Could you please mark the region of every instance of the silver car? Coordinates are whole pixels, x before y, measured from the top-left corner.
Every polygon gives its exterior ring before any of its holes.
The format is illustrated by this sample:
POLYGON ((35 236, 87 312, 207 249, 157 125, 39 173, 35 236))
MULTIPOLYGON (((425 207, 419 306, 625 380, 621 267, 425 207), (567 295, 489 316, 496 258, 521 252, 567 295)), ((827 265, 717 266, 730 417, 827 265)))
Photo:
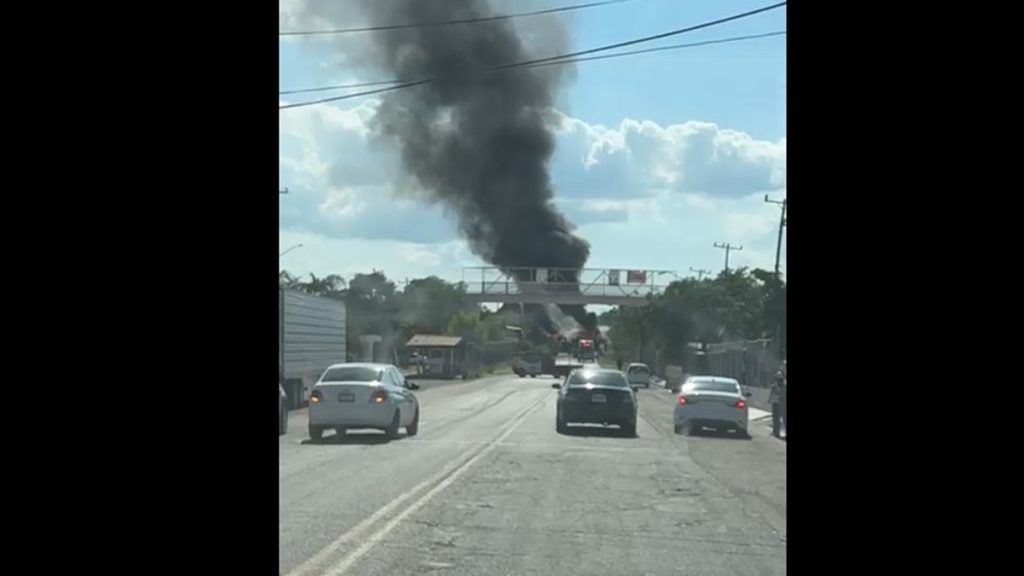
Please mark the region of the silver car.
POLYGON ((735 379, 712 376, 695 376, 687 379, 678 392, 674 409, 674 431, 678 434, 685 430, 690 436, 694 436, 706 427, 724 431, 734 431, 741 436, 748 438, 748 411, 746 398, 752 395, 749 392, 745 393, 735 379))
POLYGON ((650 387, 651 376, 650 369, 646 364, 640 363, 630 363, 626 370, 627 377, 631 385, 642 386, 646 389, 650 387))

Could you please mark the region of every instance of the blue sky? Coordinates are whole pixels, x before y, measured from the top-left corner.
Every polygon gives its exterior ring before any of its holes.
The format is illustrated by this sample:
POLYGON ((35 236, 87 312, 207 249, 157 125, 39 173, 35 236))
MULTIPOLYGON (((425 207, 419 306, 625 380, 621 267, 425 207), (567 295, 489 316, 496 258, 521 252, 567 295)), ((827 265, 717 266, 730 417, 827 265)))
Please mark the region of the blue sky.
MULTIPOLYGON (((744 251, 732 254, 731 265, 773 266, 779 207, 762 202, 764 194, 785 197, 785 36, 708 46, 579 64, 557 98, 557 109, 564 116, 551 168, 558 203, 592 246, 589 267, 672 269, 687 276, 691 266, 719 271, 725 254, 711 246, 715 241, 744 245, 744 251)), ((281 183, 293 192, 281 198, 280 250, 302 243, 282 259, 281 267, 297 273, 346 274, 377 268, 398 279, 433 274, 459 280, 462 266, 482 264, 460 240, 442 206, 426 206, 406 191, 409 185, 391 151, 374 142, 366 126, 377 102, 368 97, 326 105, 281 111, 281 183)), ((683 27, 767 5, 770 1, 637 0, 581 11, 562 18, 575 51, 683 27)), ((332 40, 281 40, 280 88, 289 89, 379 79, 346 64, 332 40)), ((785 30, 786 8, 632 49, 785 30)), ((311 17, 325 0, 281 0, 282 29, 313 28, 328 24, 311 17)), ((577 0, 491 0, 499 13, 567 5, 577 0)), ((305 95, 286 97, 289 102, 305 99, 305 95)), ((345 42, 366 42, 352 36, 345 42)))

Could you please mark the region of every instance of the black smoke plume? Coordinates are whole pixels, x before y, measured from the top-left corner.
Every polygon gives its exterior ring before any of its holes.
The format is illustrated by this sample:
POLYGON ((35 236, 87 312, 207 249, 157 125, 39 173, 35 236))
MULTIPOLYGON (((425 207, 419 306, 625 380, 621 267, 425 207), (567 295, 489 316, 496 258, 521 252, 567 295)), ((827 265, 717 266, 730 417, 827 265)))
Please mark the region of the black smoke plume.
MULTIPOLYGON (((589 244, 572 233, 572 226, 554 206, 548 164, 555 147, 551 128, 554 94, 564 69, 553 67, 480 74, 479 69, 549 55, 551 47, 565 46, 564 30, 548 23, 543 34, 531 34, 529 50, 508 20, 478 24, 424 27, 373 33, 368 55, 373 65, 389 76, 404 79, 434 79, 433 83, 384 94, 375 119, 376 131, 396 141, 405 170, 415 178, 431 199, 440 202, 457 216, 458 226, 475 253, 500 268, 541 267, 580 269, 589 257, 589 244)), ((486 0, 364 0, 362 6, 372 25, 435 22, 490 16, 495 14, 486 0)))

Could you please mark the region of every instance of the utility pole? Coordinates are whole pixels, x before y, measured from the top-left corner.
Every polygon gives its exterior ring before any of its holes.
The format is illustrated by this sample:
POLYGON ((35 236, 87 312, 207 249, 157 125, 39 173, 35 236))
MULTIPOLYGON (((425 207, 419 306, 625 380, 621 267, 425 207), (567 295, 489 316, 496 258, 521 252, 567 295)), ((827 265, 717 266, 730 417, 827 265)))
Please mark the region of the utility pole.
POLYGON ((725 250, 725 271, 729 271, 729 258, 730 252, 734 250, 739 251, 743 251, 743 246, 734 246, 728 243, 721 244, 717 243, 714 243, 714 247, 725 250))
POLYGON ((691 268, 689 268, 691 272, 697 273, 698 277, 698 281, 701 281, 703 275, 706 274, 710 274, 711 272, 712 271, 708 270, 690 267, 691 268))
MULTIPOLYGON (((786 197, 781 201, 770 199, 766 193, 764 200, 767 203, 773 203, 781 206, 781 211, 774 271, 777 279, 781 280, 780 273, 780 259, 783 230, 786 225, 786 212, 788 203, 786 197)), ((784 346, 782 334, 781 322, 776 324, 774 338, 777 357, 784 358, 783 354, 784 346)))
POLYGON ((766 193, 764 200, 767 203, 777 204, 781 206, 781 214, 778 234, 777 247, 774 272, 778 278, 780 272, 779 268, 780 264, 780 258, 783 229, 786 225, 786 221, 787 199, 785 198, 781 201, 770 199, 766 193))

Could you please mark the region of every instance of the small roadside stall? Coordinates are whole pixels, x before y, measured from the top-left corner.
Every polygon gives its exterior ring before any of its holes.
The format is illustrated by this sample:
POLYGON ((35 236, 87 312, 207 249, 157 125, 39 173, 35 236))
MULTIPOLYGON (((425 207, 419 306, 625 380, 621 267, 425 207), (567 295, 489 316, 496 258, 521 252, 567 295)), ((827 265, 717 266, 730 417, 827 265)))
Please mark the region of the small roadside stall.
POLYGON ((406 348, 412 351, 422 358, 422 376, 448 379, 461 376, 465 379, 479 377, 479 368, 480 356, 478 348, 460 337, 454 336, 423 334, 415 334, 406 344, 406 348))

